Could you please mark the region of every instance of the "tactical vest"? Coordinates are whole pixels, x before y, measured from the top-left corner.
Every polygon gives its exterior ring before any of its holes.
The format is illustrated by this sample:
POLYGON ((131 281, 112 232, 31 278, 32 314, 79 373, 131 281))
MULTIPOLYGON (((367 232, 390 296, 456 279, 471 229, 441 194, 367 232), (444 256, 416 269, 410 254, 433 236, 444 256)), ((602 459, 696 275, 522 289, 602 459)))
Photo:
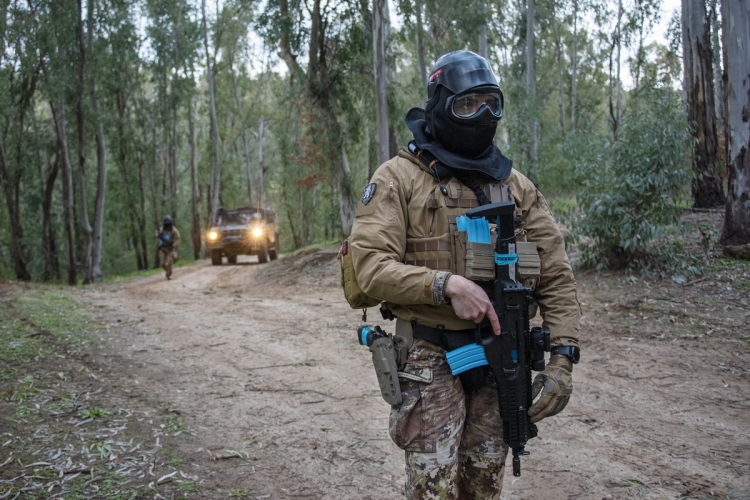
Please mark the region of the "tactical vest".
MULTIPOLYGON (((474 281, 492 281, 494 277, 494 251, 496 235, 496 224, 490 223, 491 243, 478 243, 470 241, 466 232, 458 230, 457 218, 464 215, 467 210, 481 205, 474 191, 454 177, 442 179, 428 198, 428 208, 431 212, 431 220, 429 229, 425 238, 408 238, 403 262, 410 265, 426 267, 435 270, 446 271, 463 276, 474 281)), ((540 274, 540 261, 535 243, 526 241, 525 230, 516 228, 518 263, 518 273, 517 280, 533 289, 538 282, 540 274)), ((502 182, 490 182, 480 186, 490 202, 515 201, 510 186, 502 182)), ((398 155, 409 160, 424 170, 429 170, 429 165, 420 164, 420 159, 403 150, 398 155)), ((521 216, 522 212, 518 208, 516 216, 521 216)))

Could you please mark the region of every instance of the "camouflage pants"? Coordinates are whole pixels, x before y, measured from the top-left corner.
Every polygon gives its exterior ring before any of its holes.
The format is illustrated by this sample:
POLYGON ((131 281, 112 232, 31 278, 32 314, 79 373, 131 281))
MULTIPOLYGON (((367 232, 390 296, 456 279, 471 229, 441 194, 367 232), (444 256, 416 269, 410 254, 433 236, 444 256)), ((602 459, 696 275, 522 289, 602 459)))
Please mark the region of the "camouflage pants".
POLYGON ((504 476, 504 464, 508 449, 502 441, 502 421, 499 414, 497 391, 494 380, 490 375, 480 389, 470 394, 464 393, 460 379, 451 374, 442 348, 423 340, 415 340, 400 378, 403 401, 400 406, 392 408, 390 416, 390 434, 394 442, 406 452, 406 497, 412 499, 438 499, 445 500, 492 499, 499 500, 504 476))
POLYGON ((158 253, 159 261, 161 267, 170 275, 171 275, 173 264, 176 260, 177 256, 176 250, 168 251, 160 249, 158 253))

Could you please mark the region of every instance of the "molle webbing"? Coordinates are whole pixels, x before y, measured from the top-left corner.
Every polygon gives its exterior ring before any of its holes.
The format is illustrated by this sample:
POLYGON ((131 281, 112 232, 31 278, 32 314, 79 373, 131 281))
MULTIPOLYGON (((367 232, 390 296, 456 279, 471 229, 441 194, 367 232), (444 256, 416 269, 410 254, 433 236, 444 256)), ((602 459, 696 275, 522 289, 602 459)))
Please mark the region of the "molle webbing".
POLYGON ((419 241, 407 243, 405 264, 428 268, 433 270, 452 271, 453 263, 453 259, 451 251, 451 243, 446 240, 432 240, 428 241, 419 241))
POLYGON ((453 208, 464 208, 468 209, 477 207, 481 205, 477 199, 463 198, 453 199, 446 197, 445 201, 446 207, 453 208))
POLYGON ((434 240, 430 241, 425 241, 411 242, 407 244, 406 251, 410 253, 415 252, 438 251, 451 251, 451 245, 449 241, 439 240, 434 240))

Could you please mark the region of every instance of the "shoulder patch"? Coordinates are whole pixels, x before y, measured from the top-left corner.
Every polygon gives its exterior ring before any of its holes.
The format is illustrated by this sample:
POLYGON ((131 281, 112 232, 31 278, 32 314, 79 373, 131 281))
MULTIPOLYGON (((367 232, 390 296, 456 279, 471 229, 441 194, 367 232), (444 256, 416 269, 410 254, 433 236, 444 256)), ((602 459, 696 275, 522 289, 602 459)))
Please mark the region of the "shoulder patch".
POLYGON ((367 205, 374 195, 377 187, 377 183, 370 183, 365 187, 363 191, 361 200, 364 205, 367 205))

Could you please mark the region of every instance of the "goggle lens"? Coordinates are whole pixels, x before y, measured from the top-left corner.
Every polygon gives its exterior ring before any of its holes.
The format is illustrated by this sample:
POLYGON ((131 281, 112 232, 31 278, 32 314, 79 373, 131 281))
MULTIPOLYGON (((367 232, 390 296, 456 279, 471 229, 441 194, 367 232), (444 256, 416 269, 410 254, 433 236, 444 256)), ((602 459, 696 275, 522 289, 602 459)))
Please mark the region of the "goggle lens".
POLYGON ((460 118, 468 118, 473 116, 481 110, 483 105, 487 106, 493 115, 500 117, 502 114, 502 101, 499 93, 471 93, 458 96, 453 99, 451 108, 454 115, 460 118))

